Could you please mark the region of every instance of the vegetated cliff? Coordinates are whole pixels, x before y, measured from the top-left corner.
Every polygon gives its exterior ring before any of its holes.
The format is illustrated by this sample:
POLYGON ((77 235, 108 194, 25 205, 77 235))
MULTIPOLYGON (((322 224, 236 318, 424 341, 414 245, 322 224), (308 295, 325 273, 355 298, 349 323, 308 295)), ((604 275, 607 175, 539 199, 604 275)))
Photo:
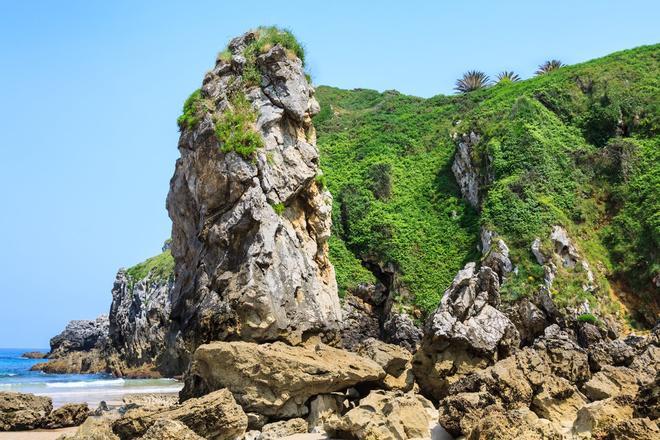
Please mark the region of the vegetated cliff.
POLYGON ((179 120, 181 131, 178 159, 167 200, 167 208, 173 223, 171 248, 175 263, 175 284, 172 296, 172 341, 176 340, 171 358, 180 362, 172 368, 180 371, 187 366, 188 357, 198 345, 215 340, 286 341, 297 344, 312 335, 321 335, 327 342, 337 339, 341 316, 333 267, 328 259, 327 242, 330 235, 332 197, 320 182, 315 130, 310 119, 320 109, 303 68, 303 51, 295 40, 272 28, 263 28, 232 40, 205 77, 201 89, 191 95, 179 120))
POLYGON ((33 369, 51 373, 111 373, 117 376, 140 377, 156 377, 161 375, 165 361, 162 357, 166 352, 166 339, 170 321, 170 294, 173 286, 174 276, 173 270, 174 262, 166 242, 163 253, 127 269, 119 269, 112 290, 112 301, 110 306, 109 315, 103 315, 95 320, 75 320, 70 322, 62 333, 51 339, 47 362, 36 364, 33 369))
POLYGON ((374 275, 387 286, 397 307, 418 316, 433 309, 458 270, 475 257, 483 232, 499 234, 508 247, 513 270, 502 287, 504 301, 535 294, 541 285, 547 285, 555 301, 583 313, 615 315, 633 325, 653 325, 658 315, 660 227, 657 222, 658 202, 659 116, 658 45, 625 51, 579 65, 569 66, 522 82, 504 82, 469 94, 421 99, 391 91, 343 90, 327 87, 317 87, 321 110, 313 121, 318 131, 321 164, 327 184, 335 199, 330 250, 341 292, 354 291, 359 284, 373 282, 374 275), (581 263, 541 261, 534 256, 532 245, 549 255, 559 243, 551 237, 556 227, 561 227, 581 263), (548 270, 553 281, 546 284, 548 270))

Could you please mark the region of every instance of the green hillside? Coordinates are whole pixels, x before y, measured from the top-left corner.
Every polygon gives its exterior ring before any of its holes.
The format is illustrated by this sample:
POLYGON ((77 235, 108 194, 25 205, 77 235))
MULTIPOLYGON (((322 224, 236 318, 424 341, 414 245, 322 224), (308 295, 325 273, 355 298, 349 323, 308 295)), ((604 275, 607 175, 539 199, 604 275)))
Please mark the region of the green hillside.
POLYGON ((560 273, 552 291, 559 303, 568 305, 585 300, 615 313, 618 304, 610 299, 610 285, 617 284, 648 304, 658 301, 658 291, 651 280, 660 273, 658 250, 660 242, 660 139, 660 44, 624 51, 579 65, 568 66, 522 82, 507 82, 465 94, 421 99, 393 91, 343 90, 323 86, 316 88, 322 111, 315 118, 324 179, 334 196, 334 236, 331 242, 331 254, 342 293, 376 276, 390 280, 402 307, 414 306, 424 311, 432 310, 458 269, 479 257, 476 247, 481 225, 498 232, 506 240, 519 271, 503 290, 511 298, 535 292, 543 277, 543 268, 534 261, 529 247, 534 237, 547 238, 552 225, 563 225, 593 266, 599 288, 593 295, 582 291, 578 273, 560 273), (450 167, 460 135, 473 131, 482 136, 472 155, 484 173, 495 177, 482 191, 483 202, 480 213, 463 202, 450 167))

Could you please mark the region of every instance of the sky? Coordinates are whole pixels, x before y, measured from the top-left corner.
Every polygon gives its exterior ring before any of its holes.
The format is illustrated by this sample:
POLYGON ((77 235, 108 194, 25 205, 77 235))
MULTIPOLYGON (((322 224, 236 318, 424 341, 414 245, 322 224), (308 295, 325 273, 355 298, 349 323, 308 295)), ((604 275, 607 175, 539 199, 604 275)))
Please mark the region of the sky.
POLYGON ((423 97, 451 93, 456 78, 468 69, 480 69, 491 75, 508 68, 528 78, 545 59, 558 58, 571 65, 619 50, 660 42, 660 2, 654 1, 470 1, 269 1, 17 1, 0 0, 0 347, 44 348, 70 319, 91 319, 109 310, 112 284, 118 268, 132 265, 160 252, 163 241, 169 237, 171 225, 165 209, 165 200, 178 151, 176 121, 185 98, 196 88, 230 38, 259 25, 277 25, 291 29, 306 47, 308 64, 314 83, 349 88, 393 89, 423 97))

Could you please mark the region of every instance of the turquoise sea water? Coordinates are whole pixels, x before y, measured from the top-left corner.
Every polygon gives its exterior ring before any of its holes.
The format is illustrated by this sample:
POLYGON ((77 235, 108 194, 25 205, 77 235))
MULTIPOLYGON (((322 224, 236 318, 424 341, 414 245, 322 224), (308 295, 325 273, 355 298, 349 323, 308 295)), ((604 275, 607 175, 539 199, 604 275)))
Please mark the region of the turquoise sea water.
POLYGON ((175 393, 181 389, 181 382, 169 379, 123 379, 103 374, 48 374, 38 371, 29 371, 34 364, 44 361, 21 358, 22 354, 29 351, 47 352, 47 349, 0 349, 0 391, 11 391, 31 393, 38 395, 46 395, 51 397, 56 407, 66 403, 72 403, 86 402, 93 408, 103 399, 109 403, 119 402, 124 395, 138 393, 175 393))

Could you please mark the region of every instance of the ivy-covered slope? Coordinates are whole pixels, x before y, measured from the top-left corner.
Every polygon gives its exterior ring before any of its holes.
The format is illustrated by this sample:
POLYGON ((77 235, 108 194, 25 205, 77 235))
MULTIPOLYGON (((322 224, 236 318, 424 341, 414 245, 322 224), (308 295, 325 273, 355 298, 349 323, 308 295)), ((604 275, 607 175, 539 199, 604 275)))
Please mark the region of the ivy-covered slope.
POLYGON ((504 291, 513 298, 536 291, 543 278, 543 268, 535 262, 529 245, 537 237, 546 240, 553 225, 564 226, 593 267, 599 289, 592 293, 585 292, 572 273, 561 273, 552 291, 557 301, 566 305, 587 301, 609 312, 617 312, 618 302, 610 299, 612 292, 623 290, 645 304, 657 304, 660 269, 658 250, 660 242, 660 137, 660 44, 616 53, 600 59, 560 69, 522 82, 507 82, 463 95, 422 99, 388 91, 383 93, 361 89, 348 91, 324 86, 316 88, 322 111, 314 118, 325 181, 334 196, 334 232, 330 250, 341 291, 353 288, 358 284, 387 274, 402 303, 427 311, 433 308, 459 268, 478 257, 477 244, 481 225, 500 234, 508 244, 519 275, 510 278, 504 291), (472 151, 472 160, 488 178, 480 190, 481 206, 477 211, 462 200, 451 169, 458 138, 473 131, 481 136, 472 151))

